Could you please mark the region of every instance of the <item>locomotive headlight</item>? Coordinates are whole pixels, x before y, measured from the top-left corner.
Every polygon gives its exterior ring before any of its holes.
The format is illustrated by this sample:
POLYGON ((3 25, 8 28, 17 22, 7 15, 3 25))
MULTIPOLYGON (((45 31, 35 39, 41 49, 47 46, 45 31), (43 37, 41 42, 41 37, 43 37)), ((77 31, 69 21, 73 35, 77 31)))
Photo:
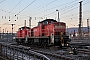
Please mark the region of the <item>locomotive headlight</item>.
POLYGON ((73 51, 70 51, 69 54, 73 54, 73 51))
POLYGON ((69 46, 69 44, 66 44, 66 46, 69 46))

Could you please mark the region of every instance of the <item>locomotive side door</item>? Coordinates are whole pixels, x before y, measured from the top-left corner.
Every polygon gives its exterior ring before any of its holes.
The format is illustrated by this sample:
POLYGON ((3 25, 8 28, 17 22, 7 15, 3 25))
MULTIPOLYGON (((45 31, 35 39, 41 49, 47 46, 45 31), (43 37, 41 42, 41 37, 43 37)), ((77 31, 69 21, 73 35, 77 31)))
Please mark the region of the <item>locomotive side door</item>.
POLYGON ((51 33, 51 44, 54 44, 54 35, 55 34, 51 33))

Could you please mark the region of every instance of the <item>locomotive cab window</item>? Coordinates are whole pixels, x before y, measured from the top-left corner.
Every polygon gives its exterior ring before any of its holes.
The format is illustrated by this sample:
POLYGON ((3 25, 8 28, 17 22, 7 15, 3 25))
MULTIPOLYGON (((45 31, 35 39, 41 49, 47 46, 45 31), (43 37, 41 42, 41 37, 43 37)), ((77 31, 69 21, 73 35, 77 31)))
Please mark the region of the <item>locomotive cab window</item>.
POLYGON ((54 23, 54 21, 51 21, 51 23, 54 23))
MULTIPOLYGON (((25 27, 21 27, 21 30, 24 30, 26 28, 25 27)), ((31 29, 28 27, 27 26, 26 29, 31 29)))
POLYGON ((31 29, 28 27, 26 27, 26 29, 31 29))
POLYGON ((21 30, 24 30, 25 28, 26 27, 22 27, 21 30))
POLYGON ((40 26, 40 24, 42 23, 38 22, 38 26, 40 26))
POLYGON ((53 20, 49 22, 51 23, 58 22, 54 20, 53 20))
POLYGON ((20 31, 22 29, 20 28, 17 30, 20 31))
POLYGON ((44 21, 44 25, 47 25, 48 23, 48 21, 44 21))

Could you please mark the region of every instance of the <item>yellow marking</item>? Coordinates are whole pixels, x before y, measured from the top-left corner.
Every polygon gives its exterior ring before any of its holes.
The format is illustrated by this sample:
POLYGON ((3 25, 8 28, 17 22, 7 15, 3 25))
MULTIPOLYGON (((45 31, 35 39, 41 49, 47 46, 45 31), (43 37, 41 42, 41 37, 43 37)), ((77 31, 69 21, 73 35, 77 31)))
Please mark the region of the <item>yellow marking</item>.
POLYGON ((60 41, 61 39, 61 45, 65 44, 64 43, 63 34, 63 32, 60 33, 60 39, 61 37, 60 41))

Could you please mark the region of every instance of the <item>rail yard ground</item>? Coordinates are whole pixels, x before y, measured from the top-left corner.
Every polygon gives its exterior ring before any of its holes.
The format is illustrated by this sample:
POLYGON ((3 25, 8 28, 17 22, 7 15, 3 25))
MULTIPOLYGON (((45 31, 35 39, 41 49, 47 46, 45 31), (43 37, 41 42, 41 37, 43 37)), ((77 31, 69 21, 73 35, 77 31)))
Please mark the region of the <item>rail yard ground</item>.
MULTIPOLYGON (((55 55, 57 58, 57 60, 59 60, 58 57, 65 60, 65 59, 68 60, 89 60, 90 58, 90 43, 83 42, 86 40, 77 41, 79 40, 73 40, 72 42, 71 40, 70 46, 72 46, 67 48, 65 47, 61 49, 59 48, 53 47, 49 49, 39 49, 41 53, 42 51, 43 54, 49 54, 54 57, 55 55), (76 50, 74 50, 75 47, 76 50), (54 48, 54 49, 53 50, 53 48, 54 48), (43 52, 43 51, 44 51, 45 52, 43 52)), ((34 50, 38 51, 36 50, 39 50, 35 48, 34 50)), ((53 57, 48 56, 51 58, 53 57)), ((88 42, 90 41, 88 40, 87 40, 88 42)), ((53 60, 55 60, 54 58, 53 60)))
MULTIPOLYGON (((45 48, 39 47, 33 46, 35 47, 32 46, 31 45, 29 50, 42 54, 49 58, 51 60, 89 60, 90 58, 90 40, 88 39, 78 40, 80 39, 74 39, 72 40, 71 41, 69 47, 59 48, 61 47, 56 46, 48 48, 43 47, 45 48)), ((0 42, 1 43, 4 45, 4 44, 8 44, 16 46, 20 48, 22 45, 18 45, 14 43, 16 42, 10 43, 12 42, 0 42)), ((25 52, 26 56, 28 54, 26 49, 25 52)), ((23 49, 19 50, 21 49, 17 50, 17 51, 21 50, 20 51, 23 49)), ((11 52, 12 54, 14 53, 12 52, 11 52)), ((5 49, 4 52, 6 51, 5 49)), ((25 46, 24 45, 24 47, 25 47, 25 46)), ((20 52, 19 51, 19 53, 20 53, 20 52)), ((33 58, 34 58, 34 57, 33 56, 33 58)), ((8 59, 7 58, 7 60, 8 60, 8 59)), ((26 58, 26 60, 27 60, 27 59, 26 58)))

